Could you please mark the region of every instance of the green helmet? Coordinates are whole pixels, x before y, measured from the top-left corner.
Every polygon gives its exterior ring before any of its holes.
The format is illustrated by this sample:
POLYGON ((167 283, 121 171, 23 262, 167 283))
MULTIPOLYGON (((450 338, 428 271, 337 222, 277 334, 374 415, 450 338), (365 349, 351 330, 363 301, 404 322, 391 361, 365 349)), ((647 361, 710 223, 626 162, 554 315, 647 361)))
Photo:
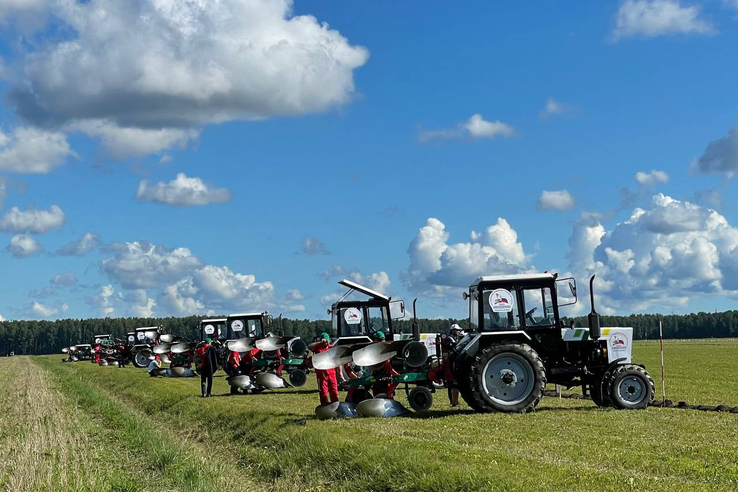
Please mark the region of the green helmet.
POLYGON ((325 341, 330 342, 330 336, 328 333, 324 332, 322 334, 321 332, 320 338, 325 341))
POLYGON ((382 331, 378 331, 375 333, 375 337, 379 340, 385 340, 385 335, 382 331))
POLYGON ((212 341, 212 339, 208 337, 209 338, 207 338, 204 340, 208 343, 211 343, 212 341))

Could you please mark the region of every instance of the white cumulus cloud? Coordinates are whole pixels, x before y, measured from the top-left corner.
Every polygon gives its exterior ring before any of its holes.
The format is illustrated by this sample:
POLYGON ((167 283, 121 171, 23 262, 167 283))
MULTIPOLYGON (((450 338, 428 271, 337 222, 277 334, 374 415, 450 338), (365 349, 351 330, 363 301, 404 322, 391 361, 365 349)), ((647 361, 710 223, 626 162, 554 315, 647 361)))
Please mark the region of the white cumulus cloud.
POLYGON ((28 174, 44 174, 65 163, 68 157, 76 157, 76 153, 70 147, 63 133, 42 130, 30 127, 18 127, 11 134, 3 133, 0 129, 0 171, 28 174))
POLYGON ((13 78, 7 100, 22 118, 34 124, 81 131, 98 137, 115 158, 142 155, 188 144, 203 125, 234 120, 251 120, 324 111, 347 103, 355 96, 354 71, 368 61, 368 50, 351 44, 340 32, 310 15, 294 15, 291 0, 241 0, 219 1, 189 0, 98 0, 87 2, 61 0, 52 4, 51 11, 66 36, 50 36, 42 43, 35 43, 19 62, 21 69, 13 78))
POLYGON ((474 114, 465 122, 458 124, 456 128, 452 128, 437 130, 424 130, 419 132, 419 141, 424 142, 441 139, 494 139, 499 137, 508 138, 515 135, 515 129, 511 126, 498 120, 492 121, 488 121, 483 118, 481 114, 474 114))
POLYGON ((13 207, 0 218, 0 231, 7 232, 20 232, 42 234, 62 227, 66 221, 66 217, 61 208, 56 205, 52 205, 48 210, 36 209, 31 209, 21 210, 17 207, 13 207))
POLYGON ((652 170, 649 172, 636 172, 635 178, 639 184, 644 185, 651 185, 667 183, 669 180, 669 176, 666 172, 657 170, 652 170))
POLYGON ((188 177, 183 173, 178 173, 175 179, 168 183, 160 182, 156 184, 151 184, 144 180, 140 182, 136 195, 136 200, 154 202, 175 206, 202 206, 214 203, 225 203, 231 199, 231 193, 226 188, 218 188, 204 182, 200 178, 188 177))
POLYGON ((540 210, 554 210, 563 211, 572 209, 575 205, 575 199, 570 193, 570 192, 564 189, 565 190, 549 191, 544 190, 538 198, 536 208, 540 210))
POLYGON ((441 297, 458 287, 466 287, 477 277, 481 275, 517 273, 531 270, 530 256, 525 253, 522 245, 518 240, 517 233, 504 218, 498 218, 497 222, 486 229, 483 233, 471 232, 470 242, 449 243, 449 235, 442 222, 434 218, 429 218, 425 226, 420 229, 408 248, 410 264, 407 270, 403 272, 403 277, 409 289, 414 292, 436 297, 441 297))
POLYGON ((709 34, 716 33, 715 29, 709 21, 701 17, 701 5, 682 5, 679 0, 627 0, 622 2, 617 13, 612 39, 616 41, 624 38, 635 37, 651 38, 671 34, 709 34))
POLYGON ((44 319, 53 317, 59 314, 60 310, 55 307, 46 305, 36 301, 31 305, 31 312, 35 317, 44 319))
POLYGON ((238 310, 265 310, 292 306, 295 311, 299 310, 294 298, 281 301, 277 298, 273 284, 268 281, 258 281, 254 275, 235 272, 226 266, 208 265, 186 248, 170 248, 141 241, 126 243, 116 243, 111 248, 112 256, 101 261, 101 270, 112 282, 131 292, 123 293, 123 300, 128 302, 130 312, 140 314, 156 308, 158 314, 190 315, 195 314, 221 313, 238 310))
POLYGON ((7 249, 15 258, 22 258, 34 256, 44 251, 44 249, 32 236, 24 234, 20 234, 12 236, 7 249))
POLYGON ((607 230, 596 215, 585 216, 575 224, 570 243, 570 269, 585 278, 595 272, 598 277, 597 289, 606 312, 630 313, 656 308, 666 309, 670 307, 684 306, 695 297, 715 295, 737 296, 738 290, 738 230, 717 212, 685 201, 676 200, 662 194, 656 194, 647 209, 635 208, 628 219, 607 230))

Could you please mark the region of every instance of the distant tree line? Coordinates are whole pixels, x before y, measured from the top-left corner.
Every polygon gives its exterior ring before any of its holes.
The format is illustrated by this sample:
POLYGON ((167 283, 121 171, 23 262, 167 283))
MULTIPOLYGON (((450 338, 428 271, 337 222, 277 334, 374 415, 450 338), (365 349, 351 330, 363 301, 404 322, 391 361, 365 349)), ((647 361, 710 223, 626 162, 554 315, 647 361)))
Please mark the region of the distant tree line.
MULTIPOLYGON (((0 321, 0 355, 13 351, 17 354, 42 354, 59 353, 62 348, 79 343, 90 343, 95 335, 110 333, 123 340, 127 333, 143 326, 163 326, 167 332, 188 340, 199 339, 198 327, 202 317, 192 317, 67 319, 52 321, 0 321)), ((663 324, 665 338, 713 338, 738 337, 738 310, 718 313, 699 313, 684 315, 637 314, 627 316, 602 316, 602 326, 634 327, 636 339, 656 339, 660 320, 663 324)), ((331 333, 331 322, 327 320, 305 320, 282 319, 281 326, 284 335, 299 336, 304 339, 311 340, 323 332, 331 333)), ((444 319, 418 319, 420 331, 426 333, 438 333, 447 331, 451 324, 457 323, 463 328, 467 328, 468 320, 444 319)), ((411 332, 411 320, 394 321, 395 328, 405 332, 411 332)), ((587 317, 564 318, 567 327, 572 319, 577 327, 587 327, 587 317)))

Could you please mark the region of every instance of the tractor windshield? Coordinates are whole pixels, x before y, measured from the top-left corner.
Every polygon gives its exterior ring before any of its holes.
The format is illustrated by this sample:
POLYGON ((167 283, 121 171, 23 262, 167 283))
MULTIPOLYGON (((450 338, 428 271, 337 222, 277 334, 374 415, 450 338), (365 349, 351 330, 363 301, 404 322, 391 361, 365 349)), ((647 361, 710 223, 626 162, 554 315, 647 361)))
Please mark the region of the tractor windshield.
POLYGON ((485 290, 482 295, 484 319, 483 329, 486 331, 496 331, 515 330, 520 329, 521 324, 516 288, 496 288, 498 289, 485 290))

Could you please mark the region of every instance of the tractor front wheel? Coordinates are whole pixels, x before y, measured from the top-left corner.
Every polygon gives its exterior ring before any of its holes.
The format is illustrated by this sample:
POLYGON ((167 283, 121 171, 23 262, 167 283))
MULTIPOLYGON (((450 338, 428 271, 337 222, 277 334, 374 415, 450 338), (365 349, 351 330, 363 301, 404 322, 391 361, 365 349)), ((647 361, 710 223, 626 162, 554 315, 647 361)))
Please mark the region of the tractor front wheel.
POLYGON ((644 409, 653 401, 655 393, 655 384, 651 376, 643 367, 633 364, 623 364, 616 367, 613 371, 609 381, 609 396, 613 406, 619 409, 644 409))
POLYGON ((543 395, 546 383, 545 367, 537 353, 528 344, 503 343, 491 345, 479 351, 471 365, 466 386, 468 391, 463 391, 462 395, 470 406, 479 412, 513 412, 522 413, 531 411, 536 407, 543 395))

